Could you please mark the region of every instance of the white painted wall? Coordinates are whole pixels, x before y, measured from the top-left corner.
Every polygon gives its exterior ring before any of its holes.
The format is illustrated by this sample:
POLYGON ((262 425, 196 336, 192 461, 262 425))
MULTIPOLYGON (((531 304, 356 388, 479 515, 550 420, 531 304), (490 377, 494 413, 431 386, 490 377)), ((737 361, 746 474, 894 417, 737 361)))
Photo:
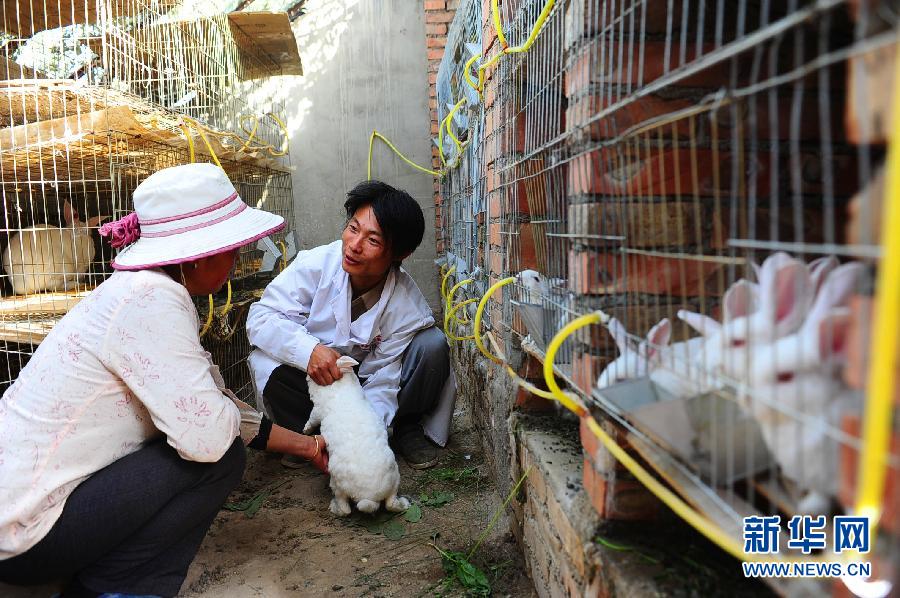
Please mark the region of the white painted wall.
MULTIPOLYGON (((283 101, 291 137, 291 160, 295 170, 293 177, 295 226, 301 248, 309 248, 338 239, 344 219, 342 205, 347 191, 365 178, 369 136, 374 128, 392 140, 399 149, 415 162, 429 167, 431 158, 424 14, 424 4, 416 0, 308 0, 306 14, 293 23, 304 68, 304 77, 276 77, 266 88, 276 100, 283 101)), ((435 259, 433 179, 407 166, 380 142, 376 142, 372 176, 410 193, 422 205, 427 229, 420 249, 404 262, 436 312, 440 304, 435 259)))

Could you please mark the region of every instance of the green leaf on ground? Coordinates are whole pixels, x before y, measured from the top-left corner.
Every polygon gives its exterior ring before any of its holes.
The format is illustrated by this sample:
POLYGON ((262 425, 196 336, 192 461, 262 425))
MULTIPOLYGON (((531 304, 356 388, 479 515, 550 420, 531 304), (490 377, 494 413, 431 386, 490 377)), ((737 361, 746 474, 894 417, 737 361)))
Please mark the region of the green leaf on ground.
POLYGON ((409 522, 416 523, 420 521, 422 517, 422 513, 421 509, 418 504, 413 504, 404 512, 404 519, 409 522))
POLYGON ((442 557, 442 564, 447 574, 453 577, 466 589, 468 594, 486 596, 491 594, 491 588, 486 574, 470 562, 463 553, 454 551, 446 551, 440 550, 442 557))
POLYGON ((443 491, 436 491, 430 494, 424 494, 420 495, 420 501, 422 505, 426 506, 439 507, 452 501, 454 497, 453 492, 443 491))
POLYGON ((383 532, 384 536, 391 540, 398 540, 406 535, 406 525, 401 519, 393 519, 383 524, 383 532))
POLYGON ((248 518, 254 517, 260 509, 266 500, 276 489, 288 482, 288 479, 273 486, 263 489, 256 494, 246 500, 235 503, 225 503, 222 508, 231 511, 243 511, 248 518))

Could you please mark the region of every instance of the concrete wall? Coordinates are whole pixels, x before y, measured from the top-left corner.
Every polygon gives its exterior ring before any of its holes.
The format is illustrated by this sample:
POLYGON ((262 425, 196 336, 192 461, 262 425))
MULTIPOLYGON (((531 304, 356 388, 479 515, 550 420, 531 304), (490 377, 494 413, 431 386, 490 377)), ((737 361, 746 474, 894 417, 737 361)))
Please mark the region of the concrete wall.
MULTIPOLYGON (((283 77, 273 80, 271 96, 284 101, 291 137, 291 159, 294 167, 295 225, 301 248, 309 248, 338 239, 344 218, 342 207, 347 189, 367 178, 368 137, 374 128, 389 138, 412 161, 427 166, 431 163, 430 119, 425 42, 424 4, 407 0, 308 0, 306 14, 293 23, 305 73, 303 77, 283 77)), ((372 176, 407 191, 422 205, 427 229, 420 249, 404 262, 435 311, 440 305, 435 259, 433 179, 401 162, 387 147, 376 140, 372 176)))

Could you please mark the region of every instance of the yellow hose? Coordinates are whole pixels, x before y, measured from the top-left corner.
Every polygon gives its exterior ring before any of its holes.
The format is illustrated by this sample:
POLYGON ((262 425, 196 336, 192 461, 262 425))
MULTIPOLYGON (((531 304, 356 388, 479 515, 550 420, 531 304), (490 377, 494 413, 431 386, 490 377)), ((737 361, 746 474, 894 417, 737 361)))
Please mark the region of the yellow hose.
POLYGON ((449 278, 456 270, 456 266, 452 266, 443 274, 440 290, 442 298, 446 301, 447 297, 446 285, 449 278))
MULTIPOLYGON (((450 311, 449 318, 445 320, 451 322, 464 323, 455 318, 455 314, 464 306, 478 301, 475 299, 468 299, 454 306, 450 311)), ((445 322, 445 333, 448 339, 455 341, 473 340, 475 338, 474 334, 460 337, 455 336, 450 330, 450 328, 445 322)))
POLYGON ((870 354, 871 362, 867 388, 859 466, 860 485, 857 496, 856 514, 870 518, 871 546, 875 542, 877 526, 882 515, 887 464, 893 418, 893 395, 896 389, 895 370, 898 353, 897 332, 900 328, 900 234, 900 202, 897 197, 900 192, 900 46, 898 46, 892 99, 893 121, 888 150, 882 224, 883 257, 878 268, 870 354))
POLYGON ((209 298, 209 309, 206 321, 201 329, 199 336, 203 338, 209 329, 211 325, 213 320, 214 308, 214 301, 213 296, 211 293, 208 298, 209 298))
POLYGON ((488 351, 483 343, 481 331, 481 321, 486 304, 495 291, 500 288, 516 281, 516 277, 507 277, 499 281, 490 287, 480 301, 476 311, 475 320, 473 328, 474 339, 478 348, 482 354, 493 362, 500 365, 504 365, 503 361, 488 351))
MULTIPOLYGON (((745 553, 741 542, 734 539, 718 526, 685 502, 658 480, 622 448, 616 442, 598 423, 589 413, 584 413, 582 417, 589 428, 597 437, 608 451, 629 470, 632 475, 674 512, 711 541, 739 560, 752 561, 821 562, 839 560, 849 563, 852 559, 846 550, 839 555, 824 553, 815 558, 795 557, 787 557, 782 554, 763 554, 745 553)), ((574 331, 592 324, 608 324, 609 316, 600 310, 577 318, 562 328, 549 343, 544 362, 544 375, 547 386, 559 401, 566 396, 561 390, 556 382, 554 372, 554 359, 561 345, 574 331)))
POLYGON ((278 244, 282 253, 282 258, 280 261, 281 264, 279 272, 282 272, 287 266, 287 249, 284 241, 278 241, 278 244))
POLYGON ((469 278, 459 282, 452 287, 445 298, 444 329, 447 333, 449 322, 451 307, 455 293, 458 289, 467 284, 473 283, 475 279, 469 278))
POLYGON ((226 302, 221 312, 222 317, 226 315, 231 311, 232 307, 232 287, 231 280, 227 280, 227 295, 226 302))
POLYGON ((377 138, 383 142, 398 156, 407 164, 418 170, 436 177, 441 177, 443 173, 423 167, 413 162, 403 154, 384 136, 374 129, 370 135, 367 168, 367 178, 371 180, 372 172, 372 161, 374 140, 377 138))
POLYGON ((499 42, 504 50, 509 46, 504 34, 499 10, 498 0, 492 0, 491 5, 491 9, 493 25, 499 42))
POLYGON ((462 142, 454 135, 452 128, 452 118, 459 109, 467 100, 463 99, 455 104, 445 119, 447 133, 449 134, 455 145, 457 150, 457 159, 462 155, 462 142))
POLYGON ((529 50, 537 38, 556 1, 554 0, 547 0, 530 32, 528 37, 522 45, 515 47, 508 47, 502 31, 502 26, 497 5, 497 0, 492 0, 492 5, 493 25, 498 38, 501 43, 502 49, 490 59, 479 66, 478 71, 479 78, 478 87, 479 92, 483 91, 485 80, 485 70, 496 63, 504 55, 511 53, 520 53, 529 50))
POLYGON ((464 69, 464 77, 466 81, 472 88, 480 93, 481 91, 477 83, 472 79, 471 74, 471 68, 473 64, 477 59, 481 58, 481 54, 476 54, 469 59, 466 63, 464 69))
POLYGON ((189 151, 189 155, 190 163, 195 163, 195 150, 193 138, 187 125, 183 123, 178 125, 184 134, 188 144, 189 151))

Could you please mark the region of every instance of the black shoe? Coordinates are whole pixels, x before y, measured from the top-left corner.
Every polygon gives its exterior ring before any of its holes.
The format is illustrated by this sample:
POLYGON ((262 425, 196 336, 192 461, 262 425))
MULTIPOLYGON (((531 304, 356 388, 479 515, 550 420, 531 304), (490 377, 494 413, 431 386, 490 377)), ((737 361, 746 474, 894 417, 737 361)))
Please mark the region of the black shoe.
POLYGON ((396 443, 403 457, 412 469, 426 469, 435 465, 439 459, 439 451, 437 446, 429 439, 425 435, 420 425, 407 426, 399 432, 396 443))

